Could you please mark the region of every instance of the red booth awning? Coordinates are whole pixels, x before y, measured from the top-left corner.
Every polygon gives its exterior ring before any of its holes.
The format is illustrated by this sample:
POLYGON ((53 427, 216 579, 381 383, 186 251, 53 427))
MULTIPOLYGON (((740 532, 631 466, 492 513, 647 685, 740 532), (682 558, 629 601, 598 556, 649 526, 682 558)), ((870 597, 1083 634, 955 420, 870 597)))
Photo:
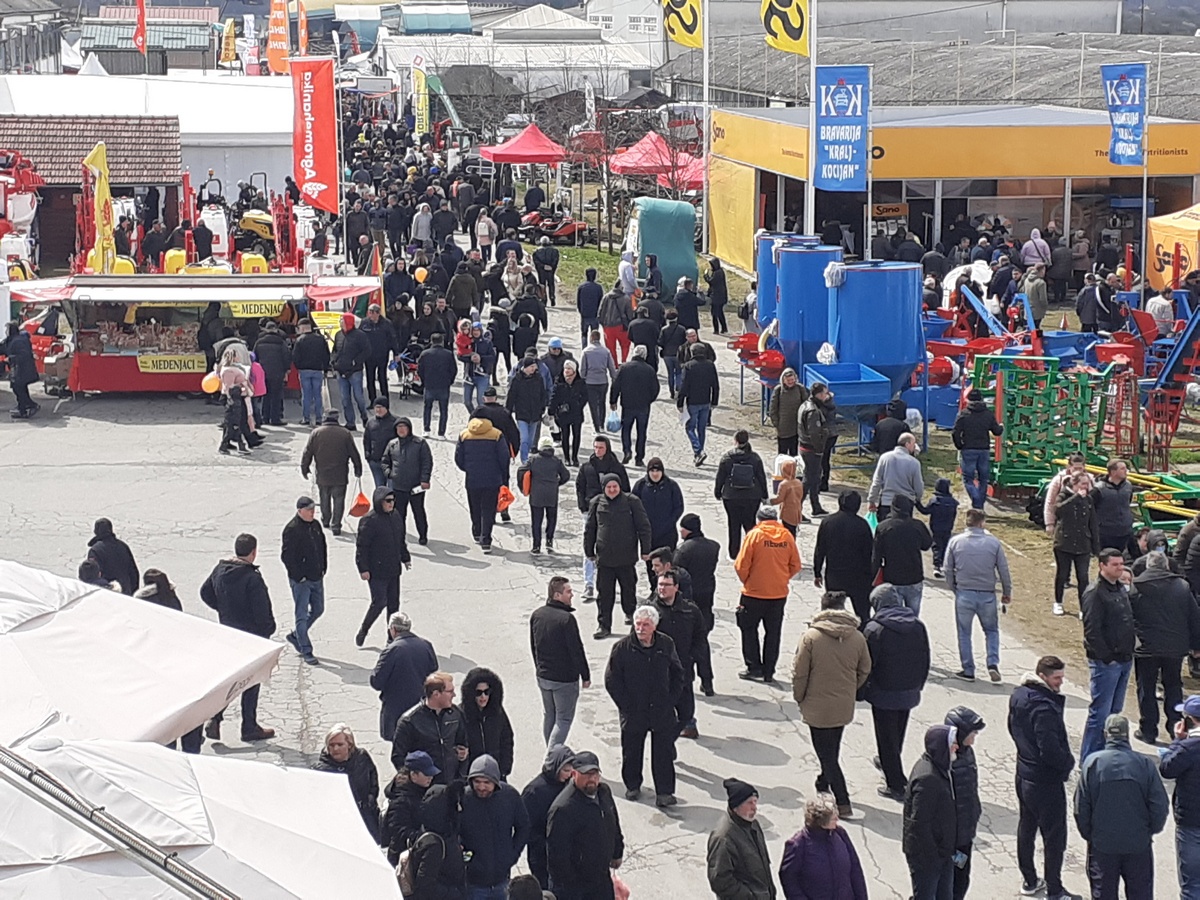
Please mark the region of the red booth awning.
POLYGON ((480 153, 483 158, 499 164, 549 164, 561 162, 567 158, 567 151, 544 134, 535 124, 531 124, 517 135, 500 145, 480 147, 480 153))

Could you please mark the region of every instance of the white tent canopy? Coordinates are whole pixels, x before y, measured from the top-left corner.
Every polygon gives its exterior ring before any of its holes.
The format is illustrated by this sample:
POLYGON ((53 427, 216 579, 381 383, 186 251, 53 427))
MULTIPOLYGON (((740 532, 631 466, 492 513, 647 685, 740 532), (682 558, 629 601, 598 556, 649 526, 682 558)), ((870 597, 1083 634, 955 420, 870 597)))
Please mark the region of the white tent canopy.
POLYGON ((141 600, 4 560, 0 564, 0 743, 15 746, 36 734, 73 738, 97 738, 168 743, 191 730, 222 709, 246 687, 266 681, 277 664, 283 645, 141 600))
MULTIPOLYGON (((365 828, 345 776, 250 761, 177 753, 155 745, 102 741, 65 742, 41 738, 17 753, 92 805, 104 807, 109 815, 240 897, 257 899, 338 897, 398 900, 400 893, 394 873, 365 828)), ((10 774, 0 771, 0 896, 80 900, 156 900, 179 897, 176 890, 64 816, 13 786, 10 774)))

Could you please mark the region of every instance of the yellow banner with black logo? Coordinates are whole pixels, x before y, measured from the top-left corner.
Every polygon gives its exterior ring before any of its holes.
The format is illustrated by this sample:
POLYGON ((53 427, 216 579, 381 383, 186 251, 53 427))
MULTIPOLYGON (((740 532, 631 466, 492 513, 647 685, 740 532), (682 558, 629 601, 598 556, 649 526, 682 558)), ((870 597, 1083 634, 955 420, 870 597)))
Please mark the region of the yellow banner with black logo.
POLYGON ((229 301, 228 305, 231 315, 235 318, 274 318, 281 315, 286 305, 286 301, 279 300, 277 301, 229 301))
POLYGON ((139 354, 137 358, 139 372, 150 374, 169 374, 190 373, 203 374, 208 371, 206 357, 202 354, 171 355, 165 354, 139 354))
POLYGON ((767 44, 782 51, 794 53, 805 57, 809 56, 809 9, 808 0, 762 0, 760 14, 767 44))
POLYGON ((702 0, 662 0, 664 19, 664 28, 671 39, 680 45, 691 48, 701 48, 703 44, 702 19, 702 0))

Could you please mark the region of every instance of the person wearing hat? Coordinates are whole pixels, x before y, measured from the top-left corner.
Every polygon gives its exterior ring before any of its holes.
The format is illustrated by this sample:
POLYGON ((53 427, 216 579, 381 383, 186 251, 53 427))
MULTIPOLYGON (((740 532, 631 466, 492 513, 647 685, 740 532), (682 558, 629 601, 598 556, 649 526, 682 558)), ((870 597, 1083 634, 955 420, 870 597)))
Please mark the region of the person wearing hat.
POLYGON ((982 810, 979 794, 978 768, 973 745, 977 735, 984 729, 985 723, 978 713, 968 707, 958 705, 945 715, 944 723, 955 728, 958 749, 951 763, 951 780, 953 785, 956 811, 956 828, 955 849, 960 856, 955 865, 953 894, 954 900, 963 900, 969 888, 972 851, 982 810))
MULTIPOLYGON (((658 457, 653 457, 647 462, 646 474, 633 485, 631 493, 641 500, 651 524, 651 546, 656 549, 663 548, 673 551, 677 542, 677 524, 684 511, 684 497, 679 483, 666 475, 663 461, 658 457)), ((655 587, 655 574, 651 561, 647 560, 646 567, 649 586, 652 595, 655 587)))
POLYGON ((554 540, 558 515, 559 489, 570 480, 570 474, 560 457, 556 455, 554 441, 547 435, 539 441, 537 453, 530 456, 517 471, 517 482, 523 492, 528 496, 532 521, 532 553, 539 554, 542 549, 543 521, 545 524, 545 545, 548 552, 554 552, 554 540))
POLYGON ((625 491, 618 475, 607 474, 601 477, 602 492, 592 500, 589 506, 584 534, 584 556, 595 563, 598 594, 598 627, 593 638, 602 639, 610 636, 617 583, 621 588, 621 602, 628 625, 637 604, 637 576, 635 567, 638 559, 647 559, 651 551, 651 525, 641 500, 625 491))
POLYGON ((330 349, 324 334, 314 331, 311 318, 305 317, 298 321, 299 334, 292 349, 292 361, 298 371, 301 393, 301 424, 308 426, 319 424, 323 417, 323 381, 330 367, 330 349))
POLYGON ((743 585, 736 616, 741 635, 742 653, 746 668, 738 676, 745 680, 761 680, 772 684, 779 653, 784 613, 791 581, 802 568, 802 562, 795 539, 779 521, 777 512, 772 506, 762 506, 757 514, 757 525, 746 535, 734 563, 735 571, 743 585), (761 622, 764 632, 760 648, 758 628, 761 622))
POLYGON ((498 392, 495 386, 490 386, 483 393, 481 403, 471 414, 471 418, 482 418, 487 420, 504 435, 510 449, 510 453, 513 457, 519 452, 520 444, 520 431, 512 415, 499 400, 498 392))
POLYGON ((575 754, 565 744, 550 745, 540 773, 527 784, 521 794, 530 822, 530 835, 527 847, 527 862, 530 870, 542 888, 549 888, 549 873, 547 855, 547 820, 551 806, 564 789, 564 785, 572 779, 575 754))
POLYGON ((1123 715, 1111 714, 1104 722, 1105 748, 1088 756, 1082 764, 1074 798, 1074 817, 1081 836, 1087 842, 1087 870, 1093 898, 1115 897, 1122 881, 1126 900, 1150 900, 1155 896, 1154 881, 1153 837, 1164 829, 1169 810, 1168 798, 1159 773, 1152 758, 1133 751, 1129 743, 1129 722, 1123 715))
POLYGON ((1175 725, 1172 744, 1160 754, 1159 771, 1161 777, 1174 780, 1172 807, 1174 811, 1179 882, 1182 900, 1198 900, 1200 896, 1200 695, 1192 695, 1175 708, 1183 716, 1175 725))
POLYGON ((709 835, 707 845, 707 874, 711 890, 719 900, 771 900, 778 895, 773 879, 769 852, 761 825, 756 821, 759 795, 753 786, 732 776, 722 781, 727 795, 727 808, 716 827, 709 835))
POLYGON ((561 337, 549 337, 547 352, 540 359, 541 364, 545 367, 548 373, 551 386, 561 380, 565 365, 568 361, 576 362, 572 353, 564 349, 564 343, 561 337))
POLYGON ((392 322, 382 315, 382 307, 378 304, 372 303, 368 306, 366 317, 360 325, 360 330, 367 337, 370 348, 365 364, 366 391, 370 402, 374 402, 377 396, 386 400, 388 396, 387 383, 389 359, 401 349, 398 336, 392 322))
POLYGON ((951 767, 958 749, 957 728, 939 723, 928 728, 924 738, 925 751, 912 769, 905 792, 902 837, 902 846, 911 877, 912 896, 918 900, 941 900, 952 895, 954 879, 957 831, 957 811, 951 775, 951 767))
POLYGON ((407 754, 402 765, 384 791, 388 804, 383 817, 380 843, 386 850, 389 863, 394 866, 398 864, 400 854, 411 846, 423 832, 421 820, 421 804, 434 779, 441 771, 427 752, 416 750, 407 754))
POLYGON ((538 432, 549 401, 549 393, 541 373, 541 368, 535 355, 526 353, 510 384, 505 405, 516 421, 521 436, 520 449, 520 459, 523 464, 528 460, 531 447, 535 444, 538 432))
POLYGON ((364 422, 363 445, 363 456, 372 474, 377 487, 385 485, 387 481, 383 460, 387 445, 394 437, 397 418, 390 413, 389 403, 386 393, 372 399, 372 409, 374 414, 364 422))
POLYGON ((959 450, 964 485, 975 509, 983 509, 988 489, 993 438, 1001 436, 1004 430, 984 401, 982 394, 978 389, 972 389, 968 394, 968 404, 957 416, 952 433, 953 444, 959 450))
POLYGON ((439 668, 437 654, 431 642, 413 633, 411 619, 406 613, 397 612, 390 615, 387 623, 388 643, 380 654, 370 678, 370 686, 379 693, 381 705, 380 716, 380 732, 382 740, 391 741, 395 734, 397 721, 403 714, 421 701, 425 679, 439 668))
POLYGON ((593 752, 585 751, 576 754, 571 762, 570 780, 553 801, 546 816, 546 848, 550 889, 558 900, 604 900, 613 896, 611 872, 622 865, 625 848, 618 812, 610 787, 602 781, 598 757, 593 752))
MULTIPOLYGON (((706 630, 711 632, 714 626, 713 609, 716 585, 715 573, 720 557, 720 543, 703 535, 700 517, 694 513, 686 513, 679 519, 679 532, 681 541, 671 560, 672 566, 686 571, 691 578, 691 599, 699 608, 704 618, 706 630)), ((707 694, 711 685, 705 686, 702 682, 702 687, 707 694)))
POLYGON ((365 423, 368 412, 363 393, 363 372, 371 352, 370 340, 357 326, 357 319, 352 312, 343 313, 340 329, 335 337, 330 363, 331 368, 336 372, 342 408, 347 430, 356 431, 356 422, 360 417, 365 423))
POLYGON ((467 896, 481 900, 503 900, 512 869, 520 859, 529 837, 529 819, 518 790, 503 780, 498 762, 485 752, 471 763, 468 773, 468 785, 462 794, 460 824, 461 844, 465 854, 470 854, 466 867, 467 896))
POLYGON ((620 366, 610 388, 609 395, 610 408, 615 411, 620 404, 621 410, 621 435, 623 454, 622 462, 627 465, 633 456, 633 428, 637 427, 636 450, 636 465, 644 467, 647 432, 652 403, 658 398, 660 386, 655 368, 649 363, 646 346, 640 344, 633 347, 631 358, 620 366))
POLYGON ((339 427, 337 410, 328 410, 322 423, 311 432, 302 455, 300 467, 303 475, 307 480, 314 465, 323 525, 331 529, 335 536, 340 535, 348 479, 348 466, 352 467, 356 478, 362 478, 362 461, 354 440, 347 429, 339 427))
POLYGON ((294 603, 294 630, 285 637, 309 666, 318 664, 309 635, 309 629, 324 612, 325 602, 323 580, 328 568, 327 548, 323 528, 315 518, 316 504, 312 498, 306 495, 297 500, 295 514, 283 529, 281 541, 281 558, 286 571, 294 603))

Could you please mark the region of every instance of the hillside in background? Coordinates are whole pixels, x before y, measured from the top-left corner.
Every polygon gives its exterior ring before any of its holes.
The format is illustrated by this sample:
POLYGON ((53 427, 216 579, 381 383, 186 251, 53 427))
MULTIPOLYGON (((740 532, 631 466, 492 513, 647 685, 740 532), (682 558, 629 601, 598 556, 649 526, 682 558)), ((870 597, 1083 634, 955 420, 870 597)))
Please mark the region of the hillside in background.
POLYGON ((1196 0, 1125 0, 1124 12, 1123 31, 1131 34, 1142 33, 1143 13, 1144 6, 1144 34, 1162 34, 1193 35, 1200 27, 1200 2, 1196 0))

